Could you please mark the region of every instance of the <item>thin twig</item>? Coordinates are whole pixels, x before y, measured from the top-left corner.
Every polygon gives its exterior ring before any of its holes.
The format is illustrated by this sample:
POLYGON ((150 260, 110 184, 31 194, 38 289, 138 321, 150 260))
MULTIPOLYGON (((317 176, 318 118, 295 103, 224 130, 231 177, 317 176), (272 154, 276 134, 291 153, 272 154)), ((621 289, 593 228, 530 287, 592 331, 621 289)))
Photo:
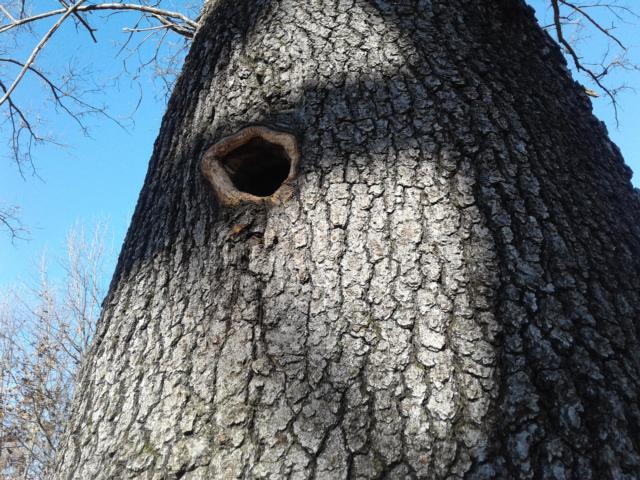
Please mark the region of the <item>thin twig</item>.
POLYGON ((614 35, 610 33, 610 30, 606 29, 591 16, 586 12, 584 7, 580 7, 565 0, 558 0, 563 4, 571 8, 578 13, 588 20, 591 24, 617 44, 624 50, 626 50, 626 48, 622 42, 614 35))
MULTIPOLYGON (((82 112, 85 113, 97 113, 102 115, 124 129, 124 127, 120 121, 110 115, 103 109, 92 105, 84 101, 80 98, 60 88, 43 73, 32 65, 27 68, 44 81, 51 91, 55 101, 62 109, 76 121, 84 131, 85 127, 78 118, 78 114, 74 114, 62 101, 63 97, 67 97, 75 102, 79 105, 89 110, 89 112, 82 112)), ((12 63, 22 67, 26 65, 14 59, 0 57, 0 62, 12 63)))
MULTIPOLYGON (((107 3, 77 6, 85 1, 82 0, 75 4, 76 8, 74 11, 83 12, 113 10, 120 10, 124 11, 129 10, 158 15, 167 18, 172 18, 180 20, 193 29, 197 29, 199 25, 193 20, 180 13, 143 5, 118 3, 107 3)), ((67 9, 56 9, 29 17, 22 18, 13 23, 0 28, 0 33, 10 30, 19 26, 53 16, 64 14, 67 9)))
POLYGON ((595 84, 603 90, 611 100, 614 111, 615 120, 617 125, 619 124, 618 113, 618 105, 615 96, 615 92, 610 90, 602 81, 602 75, 597 74, 589 68, 584 66, 575 50, 569 41, 565 39, 564 35, 559 3, 565 3, 564 0, 550 0, 553 11, 553 15, 556 35, 559 43, 564 47, 569 55, 572 59, 576 69, 583 72, 593 80, 595 84))
POLYGON ((158 26, 142 28, 132 28, 126 27, 121 31, 128 33, 136 33, 152 31, 163 30, 170 28, 172 28, 168 25, 158 25, 158 26))
POLYGON ((36 46, 29 57, 18 75, 0 100, 0 106, 8 99, 31 66, 40 52, 54 33, 70 15, 72 15, 85 0, 79 0, 78 3, 72 5, 48 31, 36 46))
POLYGON ((16 20, 3 5, 0 4, 0 11, 8 18, 11 23, 15 23, 16 21, 16 20))
POLYGON ((27 230, 23 226, 18 217, 18 207, 12 206, 0 208, 0 227, 8 231, 12 241, 19 239, 26 239, 27 230))
MULTIPOLYGON (((94 34, 95 31, 81 15, 77 12, 76 13, 75 11, 74 16, 84 27, 88 32, 95 44, 96 42, 97 44, 97 39, 94 34)), ((70 7, 66 1, 67 0, 58 0, 60 4, 61 4, 66 8, 70 7)), ((73 0, 72 0, 72 4, 73 4, 73 0)))

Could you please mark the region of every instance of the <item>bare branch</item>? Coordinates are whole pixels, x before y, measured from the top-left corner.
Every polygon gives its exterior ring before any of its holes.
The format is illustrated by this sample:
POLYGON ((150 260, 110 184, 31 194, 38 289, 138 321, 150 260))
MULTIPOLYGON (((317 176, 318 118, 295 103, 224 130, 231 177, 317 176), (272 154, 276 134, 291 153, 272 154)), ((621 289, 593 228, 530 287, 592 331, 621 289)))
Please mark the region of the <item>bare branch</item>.
POLYGON ((12 240, 25 239, 28 232, 22 224, 18 216, 19 208, 15 206, 11 206, 7 207, 0 207, 0 229, 3 229, 8 232, 12 240))
POLYGON ((17 21, 9 12, 4 6, 0 4, 0 11, 8 18, 11 23, 15 23, 17 21))
POLYGON ((620 40, 615 36, 610 33, 610 29, 606 29, 599 23, 590 15, 586 12, 586 8, 578 6, 565 0, 558 0, 563 4, 568 6, 588 20, 592 25, 617 44, 624 50, 626 50, 626 48, 620 40))
POLYGON ((172 28, 168 25, 157 25, 159 26, 140 28, 133 28, 127 27, 123 28, 123 32, 130 33, 137 33, 153 31, 161 30, 165 30, 168 28, 172 28))
MULTIPOLYGON (((107 3, 78 6, 83 0, 73 5, 77 7, 74 11, 82 12, 101 11, 137 11, 163 17, 166 19, 175 19, 179 20, 190 27, 195 32, 199 25, 197 22, 180 13, 139 4, 111 3, 107 3)), ((47 18, 53 16, 64 14, 68 9, 56 9, 29 17, 22 18, 10 24, 0 28, 0 33, 7 31, 22 25, 47 18)))
MULTIPOLYGON (((104 109, 90 104, 83 100, 79 97, 59 87, 42 72, 38 69, 32 66, 26 66, 27 69, 39 77, 49 88, 57 104, 70 116, 76 121, 84 131, 86 128, 79 118, 78 113, 71 111, 63 102, 64 98, 68 98, 85 108, 91 113, 98 113, 117 124, 122 128, 125 128, 118 120, 107 113, 104 109)), ((4 58, 0 57, 0 62, 12 63, 25 68, 24 64, 16 60, 9 58, 4 58)))
MULTIPOLYGON (((94 34, 95 31, 87 22, 78 12, 74 12, 74 16, 78 21, 88 32, 95 44, 96 42, 97 44, 97 40, 94 34)), ((66 8, 68 8, 69 4, 64 0, 58 0, 60 4, 66 8)))
POLYGON ((188 38, 192 38, 195 32, 194 30, 185 27, 174 22, 170 21, 164 17, 159 15, 153 14, 151 16, 160 22, 164 26, 170 29, 175 32, 188 38))
MULTIPOLYGON (((616 94, 621 90, 609 87, 604 80, 613 68, 621 67, 625 64, 621 59, 617 58, 605 64, 605 60, 608 56, 608 51, 601 63, 599 71, 594 70, 590 65, 582 61, 571 41, 567 40, 564 34, 564 27, 566 23, 566 19, 570 19, 572 15, 576 14, 583 18, 616 45, 625 53, 626 48, 619 38, 611 33, 612 28, 606 28, 591 15, 587 11, 587 9, 599 7, 608 9, 618 15, 616 10, 628 12, 627 8, 622 6, 597 2, 589 5, 579 5, 566 0, 550 0, 553 13, 553 27, 558 42, 564 49, 572 61, 577 71, 582 72, 602 90, 610 100, 613 108, 616 124, 618 124, 618 105, 616 94), (563 16, 560 9, 561 5, 568 7, 572 12, 567 16, 563 16)), ((585 88, 585 94, 596 98, 599 94, 593 90, 585 88)), ((579 25, 579 21, 575 22, 579 25)))
POLYGON ((70 15, 72 15, 85 0, 79 0, 78 3, 72 5, 48 31, 36 46, 22 68, 20 72, 11 85, 0 99, 0 105, 2 105, 10 96, 22 79, 44 46, 55 32, 70 15))
MULTIPOLYGON (((72 75, 64 78, 60 81, 36 66, 36 58, 58 28, 72 16, 75 20, 78 28, 86 29, 95 41, 94 30, 82 14, 94 12, 105 12, 109 14, 116 14, 126 12, 138 12, 141 16, 133 28, 123 29, 130 35, 121 50, 126 48, 133 34, 139 32, 160 35, 158 36, 148 35, 135 47, 138 48, 149 39, 157 39, 157 49, 149 61, 141 61, 136 75, 140 74, 143 67, 154 64, 156 75, 159 76, 173 70, 160 65, 165 61, 179 63, 181 59, 181 54, 165 57, 159 55, 160 46, 164 43, 166 31, 171 31, 191 40, 199 24, 184 14, 157 7, 160 1, 150 5, 141 0, 140 3, 106 3, 89 4, 84 0, 57 0, 64 8, 56 9, 34 15, 26 14, 25 1, 20 0, 19 5, 20 14, 12 14, 7 6, 3 6, 0 12, 10 22, 0 25, 0 34, 11 31, 22 32, 35 22, 58 16, 55 23, 39 41, 26 61, 21 61, 0 50, 0 61, 18 67, 13 81, 0 77, 0 106, 4 106, 6 115, 0 121, 6 125, 11 154, 17 165, 20 173, 24 178, 23 165, 29 163, 34 174, 36 173, 32 158, 32 147, 45 142, 56 143, 53 139, 40 133, 41 127, 37 118, 18 105, 13 95, 18 85, 27 79, 29 72, 40 79, 50 93, 55 108, 73 119, 84 135, 88 135, 88 129, 84 117, 90 114, 102 115, 124 128, 122 123, 107 112, 106 107, 93 104, 87 97, 89 91, 75 92, 73 86, 79 77, 72 75), (74 81, 71 87, 67 84, 74 81)), ((173 72, 165 82, 165 87, 171 83, 173 72)), ((169 45, 170 50, 177 48, 169 45)))
MULTIPOLYGON (((22 133, 26 130, 28 133, 30 141, 40 142, 45 140, 39 136, 21 109, 9 97, 8 101, 9 113, 8 117, 11 125, 11 150, 21 175, 24 179, 24 174, 22 170, 21 151, 21 141, 22 133), (19 119, 19 123, 15 122, 19 119)), ((6 93, 7 89, 4 83, 0 80, 0 90, 6 93)), ((12 238, 16 236, 13 234, 12 238)))
POLYGON ((0 478, 51 479, 51 469, 68 413, 74 387, 76 373, 83 354, 88 347, 100 307, 106 280, 101 271, 106 252, 104 247, 105 227, 98 225, 89 239, 82 231, 70 233, 68 244, 68 259, 62 262, 66 273, 62 282, 53 284, 48 280, 46 261, 41 261, 37 285, 29 290, 0 291, 0 478))

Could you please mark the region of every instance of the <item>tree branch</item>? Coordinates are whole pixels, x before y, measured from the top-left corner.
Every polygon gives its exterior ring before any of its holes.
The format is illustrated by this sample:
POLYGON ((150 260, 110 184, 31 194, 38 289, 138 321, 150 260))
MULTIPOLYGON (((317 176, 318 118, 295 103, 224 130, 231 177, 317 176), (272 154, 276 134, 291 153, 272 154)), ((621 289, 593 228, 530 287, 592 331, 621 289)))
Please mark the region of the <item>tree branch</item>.
MULTIPOLYGON (((94 34, 95 31, 88 23, 78 12, 74 12, 74 16, 82 26, 86 27, 85 28, 88 32, 95 44, 96 42, 97 44, 97 40, 94 34)), ((66 8, 70 7, 66 1, 67 0, 58 0, 60 4, 66 8)), ((73 0, 72 0, 72 4, 73 4, 73 0)))
MULTIPOLYGON (((135 4, 113 3, 107 3, 77 6, 86 0, 83 0, 73 5, 77 7, 74 11, 80 12, 103 11, 137 11, 148 14, 160 16, 166 19, 177 19, 190 27, 194 33, 200 25, 195 21, 180 13, 148 6, 135 4)), ((64 14, 68 9, 56 9, 29 17, 22 18, 7 25, 0 28, 0 33, 2 33, 22 25, 47 18, 53 16, 64 14)))
POLYGON ((69 16, 73 14, 85 0, 79 0, 78 3, 72 5, 47 32, 33 50, 20 72, 13 82, 0 99, 0 106, 9 98, 26 73, 48 41, 55 32, 69 16))
MULTIPOLYGON (((68 85, 59 83, 41 70, 35 68, 37 57, 56 31, 67 20, 72 16, 76 19, 77 25, 84 27, 96 42, 95 31, 83 17, 81 13, 102 11, 107 13, 136 12, 140 13, 140 17, 133 29, 125 29, 131 36, 135 31, 161 34, 160 45, 165 37, 164 32, 171 31, 191 40, 199 24, 182 13, 137 3, 105 3, 89 4, 84 0, 58 0, 64 8, 56 9, 33 15, 25 14, 25 2, 20 2, 20 13, 12 14, 6 6, 0 6, 0 20, 8 19, 8 23, 0 24, 0 34, 19 28, 24 29, 35 22, 58 16, 57 21, 38 42, 25 62, 5 55, 0 61, 20 67, 14 80, 0 78, 0 106, 5 105, 7 114, 4 120, 10 128, 10 143, 13 157, 16 161, 22 174, 21 164, 27 159, 31 162, 31 146, 46 141, 54 141, 49 138, 43 138, 36 131, 37 122, 33 122, 28 113, 18 106, 13 98, 17 86, 25 80, 28 71, 41 79, 51 93, 53 104, 75 121, 86 136, 87 129, 82 119, 85 115, 98 113, 110 119, 123 128, 122 123, 108 114, 104 107, 92 105, 84 99, 84 92, 80 94, 73 94, 68 85), (142 22, 156 22, 160 25, 156 27, 151 23, 150 28, 137 28, 142 22)), ((157 50, 150 62, 161 63, 157 50)), ((75 74, 69 78, 75 79, 75 74)))
POLYGON ((8 207, 0 207, 0 228, 8 231, 12 241, 19 239, 26 239, 27 230, 23 226, 18 217, 19 208, 14 206, 10 206, 8 207))
MULTIPOLYGON (((77 113, 72 112, 69 107, 64 104, 63 99, 68 98, 72 100, 82 107, 86 108, 89 111, 83 113, 95 113, 100 114, 117 124, 122 128, 125 128, 118 120, 110 115, 102 108, 97 107, 88 103, 77 96, 59 87, 42 72, 33 66, 29 66, 26 68, 40 78, 49 88, 57 105, 58 105, 70 116, 76 121, 82 130, 86 130, 85 126, 80 120, 77 113)), ((0 57, 0 62, 11 63, 25 68, 25 64, 14 59, 0 57)))
MULTIPOLYGON (((576 69, 577 70, 585 73, 598 87, 604 91, 611 101, 613 107, 616 124, 618 124, 618 105, 616 97, 616 90, 612 90, 604 84, 603 79, 608 73, 611 66, 615 65, 615 61, 607 66, 603 66, 602 71, 598 73, 583 63, 571 43, 564 37, 563 18, 560 9, 560 5, 564 5, 583 17, 591 24, 622 48, 625 52, 626 49, 622 42, 605 28, 584 10, 590 6, 579 6, 566 0, 550 0, 551 5, 553 12, 553 25, 557 39, 560 44, 571 58, 576 69)), ((598 94, 592 90, 585 88, 585 93, 590 96, 598 96, 598 94)), ((603 6, 601 5, 591 5, 594 6, 603 6)))

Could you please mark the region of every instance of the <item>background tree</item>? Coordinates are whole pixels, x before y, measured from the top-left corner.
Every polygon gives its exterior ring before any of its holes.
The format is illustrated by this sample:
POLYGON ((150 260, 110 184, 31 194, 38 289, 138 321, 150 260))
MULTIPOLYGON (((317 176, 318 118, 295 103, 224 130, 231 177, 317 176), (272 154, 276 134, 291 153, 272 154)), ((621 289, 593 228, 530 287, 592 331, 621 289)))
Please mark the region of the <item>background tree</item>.
POLYGON ((0 476, 5 479, 22 479, 37 480, 51 478, 53 462, 69 410, 76 373, 84 352, 88 347, 106 288, 102 269, 108 254, 105 250, 105 227, 98 226, 90 237, 80 229, 70 233, 67 246, 67 257, 61 262, 65 273, 63 278, 54 282, 49 279, 47 263, 43 260, 40 266, 38 284, 33 288, 18 288, 2 293, 0 305, 0 476))

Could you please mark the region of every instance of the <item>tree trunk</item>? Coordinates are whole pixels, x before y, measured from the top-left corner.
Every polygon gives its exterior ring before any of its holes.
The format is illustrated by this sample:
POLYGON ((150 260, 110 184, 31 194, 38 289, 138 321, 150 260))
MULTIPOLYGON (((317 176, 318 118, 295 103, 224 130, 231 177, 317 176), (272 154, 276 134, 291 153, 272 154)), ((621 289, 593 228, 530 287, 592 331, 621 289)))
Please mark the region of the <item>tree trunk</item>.
POLYGON ((81 374, 66 443, 58 462, 58 479, 393 478, 634 479, 640 477, 640 205, 621 155, 591 111, 589 99, 570 77, 557 45, 537 26, 532 11, 519 0, 219 0, 208 5, 163 123, 92 347, 81 374), (201 171, 201 160, 212 144, 253 124, 296 135, 301 157, 291 195, 277 203, 241 201, 226 207, 201 171))

